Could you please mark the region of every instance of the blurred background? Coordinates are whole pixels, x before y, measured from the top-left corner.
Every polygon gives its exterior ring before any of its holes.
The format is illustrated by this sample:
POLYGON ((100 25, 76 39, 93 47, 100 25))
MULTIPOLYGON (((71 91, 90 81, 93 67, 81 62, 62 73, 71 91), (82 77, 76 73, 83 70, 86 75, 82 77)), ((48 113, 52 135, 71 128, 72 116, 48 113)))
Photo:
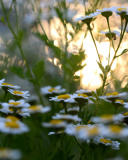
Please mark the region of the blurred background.
MULTIPOLYGON (((54 86, 57 85, 61 85, 66 88, 69 93, 73 92, 77 89, 82 88, 90 90, 94 90, 102 85, 102 81, 99 75, 101 72, 97 64, 98 57, 90 34, 86 25, 80 22, 74 22, 75 18, 86 15, 95 11, 98 9, 108 8, 112 6, 124 6, 128 7, 128 0, 88 0, 49 0, 51 1, 43 0, 18 0, 14 3, 13 0, 3 0, 7 13, 9 13, 9 19, 12 27, 21 40, 24 53, 30 67, 34 72, 36 77, 39 81, 41 87, 48 85, 54 86)), ((0 79, 5 78, 7 82, 21 86, 23 90, 28 90, 32 93, 35 93, 32 83, 28 79, 25 63, 21 55, 14 38, 7 25, 6 20, 4 20, 4 14, 0 5, 0 15, 1 19, 0 24, 0 79)), ((127 89, 128 78, 128 64, 127 60, 128 56, 127 53, 120 57, 113 63, 111 75, 108 76, 109 84, 106 90, 119 90, 123 88, 127 89)), ((101 30, 106 31, 108 30, 107 23, 104 17, 98 15, 96 19, 92 23, 92 29, 101 58, 104 66, 106 66, 109 49, 109 41, 104 35, 100 33, 101 30)), ((111 30, 116 30, 120 31, 120 17, 114 14, 110 18, 110 22, 111 30)), ((118 54, 128 46, 127 35, 128 30, 127 28, 123 41, 119 50, 118 54)), ((116 47, 119 41, 118 35, 114 41, 116 47)), ((111 47, 111 59, 113 56, 114 52, 111 47)))

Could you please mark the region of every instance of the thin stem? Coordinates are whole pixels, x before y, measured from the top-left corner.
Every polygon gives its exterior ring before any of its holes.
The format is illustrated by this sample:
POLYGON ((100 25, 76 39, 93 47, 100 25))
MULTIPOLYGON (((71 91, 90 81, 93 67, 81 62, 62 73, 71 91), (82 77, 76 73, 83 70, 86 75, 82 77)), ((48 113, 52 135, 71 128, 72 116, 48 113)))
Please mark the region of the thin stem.
POLYGON ((120 39, 122 37, 123 27, 123 20, 121 15, 121 32, 120 39))
POLYGON ((110 65, 110 69, 116 57, 116 55, 121 44, 122 40, 124 36, 125 31, 127 26, 128 21, 126 21, 124 29, 122 35, 120 39, 120 41, 116 50, 114 56, 110 65))
POLYGON ((87 24, 91 35, 93 41, 96 49, 99 60, 100 64, 101 62, 100 55, 99 54, 95 40, 91 30, 90 24, 91 23, 87 24))
POLYGON ((11 13, 14 0, 11 2, 10 10, 9 8, 9 15, 11 13))
POLYGON ((112 39, 110 39, 112 42, 112 46, 115 52, 115 49, 112 37, 110 26, 109 21, 109 17, 105 18, 107 19, 108 29, 109 27, 110 38, 112 39))
POLYGON ((110 58, 111 46, 111 39, 109 45, 109 49, 108 62, 108 66, 110 62, 110 58))
POLYGON ((65 114, 67 114, 67 112, 66 103, 64 101, 63 104, 65 110, 65 114))
MULTIPOLYGON (((29 66, 26 58, 24 54, 24 52, 22 48, 21 43, 18 39, 18 38, 13 29, 11 25, 7 14, 4 6, 3 1, 1 1, 1 4, 3 11, 5 15, 6 20, 9 28, 13 35, 17 43, 19 49, 22 56, 25 61, 26 66, 28 71, 31 78, 31 79, 35 80, 35 79, 32 74, 29 66)), ((34 86, 40 100, 41 105, 43 103, 42 100, 42 96, 41 96, 38 88, 35 83, 34 86)))
POLYGON ((16 24, 17 30, 18 33, 19 24, 19 21, 17 9, 17 3, 16 5, 17 2, 15 0, 14 5, 16 17, 16 21, 17 25, 16 24))

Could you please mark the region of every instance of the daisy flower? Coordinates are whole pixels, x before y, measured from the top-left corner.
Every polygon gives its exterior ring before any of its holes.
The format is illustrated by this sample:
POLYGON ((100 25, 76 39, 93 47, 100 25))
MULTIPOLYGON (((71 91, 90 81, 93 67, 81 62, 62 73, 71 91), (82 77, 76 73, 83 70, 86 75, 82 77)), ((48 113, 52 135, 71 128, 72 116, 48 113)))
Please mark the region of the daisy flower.
POLYGON ((21 157, 21 152, 19 150, 15 149, 16 150, 12 149, 14 150, 7 148, 0 148, 0 159, 14 160, 20 159, 21 157))
POLYGON ((22 99, 17 101, 11 100, 9 100, 9 103, 1 103, 2 107, 11 107, 18 108, 25 107, 29 107, 31 105, 29 103, 25 103, 25 100, 22 99))
POLYGON ((120 7, 117 7, 115 11, 118 15, 125 15, 127 12, 127 8, 124 6, 120 7))
POLYGON ((71 103, 76 103, 74 99, 73 99, 71 94, 65 94, 63 95, 56 96, 54 97, 50 97, 49 101, 62 102, 62 103, 66 102, 71 103))
POLYGON ((121 93, 115 92, 110 92, 112 93, 107 93, 106 96, 99 96, 99 98, 109 102, 116 102, 114 101, 120 97, 126 96, 128 94, 125 92, 121 93))
POLYGON ((100 143, 106 146, 111 146, 111 148, 115 150, 119 150, 120 148, 119 147, 120 143, 118 141, 114 141, 108 138, 105 138, 101 136, 96 136, 95 138, 94 136, 93 143, 94 143, 98 145, 100 143))
POLYGON ((124 138, 128 137, 128 128, 126 127, 127 128, 117 125, 111 125, 106 128, 107 131, 107 135, 105 136, 112 138, 124 138))
POLYGON ((65 128, 67 126, 67 122, 64 121, 59 119, 54 119, 48 122, 44 122, 43 121, 42 126, 46 127, 50 128, 48 127, 53 128, 65 128))
POLYGON ((50 111, 52 109, 48 106, 44 107, 41 105, 33 105, 26 108, 24 108, 20 111, 24 113, 26 112, 29 113, 46 113, 50 111))
POLYGON ((70 123, 70 122, 74 121, 77 122, 81 122, 79 121, 83 120, 76 115, 70 115, 68 114, 64 115, 60 114, 56 114, 56 116, 52 116, 53 119, 57 119, 64 120, 70 123))
POLYGON ((113 39, 116 39, 116 36, 120 36, 120 32, 115 30, 113 31, 111 31, 111 33, 108 31, 104 32, 106 31, 102 31, 99 33, 104 33, 105 34, 107 38, 111 39, 111 35, 113 39))
POLYGON ((24 98, 28 98, 30 96, 29 91, 22 91, 10 89, 8 89, 8 93, 9 92, 14 95, 17 96, 24 98))
POLYGON ((41 88, 41 93, 42 95, 46 95, 50 94, 50 95, 54 94, 58 94, 62 93, 66 91, 66 89, 62 88, 62 90, 60 85, 59 85, 55 87, 47 86, 41 88))
POLYGON ((104 115, 103 115, 99 117, 92 117, 91 120, 93 123, 108 123, 118 121, 122 121, 124 117, 122 114, 112 115, 114 114, 106 114, 104 115))
MULTIPOLYGON (((79 107, 74 107, 72 108, 68 108, 67 111, 68 114, 75 115, 79 112, 79 107)), ((64 109, 60 111, 60 113, 65 114, 65 110, 64 109)))
POLYGON ((86 94, 88 96, 92 96, 92 91, 87 90, 83 89, 79 89, 81 90, 77 90, 76 93, 79 94, 86 94))
POLYGON ((5 120, 5 122, 0 122, 0 131, 4 133, 11 134, 21 134, 29 131, 29 129, 27 125, 22 122, 18 121, 19 120, 16 121, 12 120, 14 121, 5 120))
POLYGON ((15 86, 11 84, 3 82, 5 81, 5 79, 1 79, 3 80, 0 80, 0 89, 1 87, 6 90, 10 88, 13 89, 19 89, 21 87, 19 86, 15 86))
POLYGON ((111 7, 109 8, 103 8, 103 10, 97 9, 96 11, 101 13, 102 16, 107 17, 107 18, 111 16, 112 14, 116 9, 116 7, 111 7))
POLYGON ((84 103, 88 102, 89 98, 86 94, 82 94, 81 93, 77 94, 73 94, 72 97, 73 98, 74 98, 76 102, 80 103, 84 103))
POLYGON ((77 124, 79 125, 71 125, 67 126, 66 130, 65 131, 67 134, 76 136, 76 138, 81 139, 79 140, 85 141, 89 139, 94 138, 96 136, 102 135, 106 135, 107 133, 106 128, 105 126, 101 124, 93 125, 90 124, 86 125, 81 125, 77 124))
POLYGON ((20 116, 25 118, 30 116, 30 113, 29 113, 24 112, 26 113, 22 112, 21 111, 19 108, 16 112, 17 113, 14 112, 13 108, 9 108, 8 106, 3 106, 0 110, 0 112, 5 114, 6 115, 12 115, 17 114, 15 115, 20 116))
POLYGON ((75 22, 82 20, 81 21, 88 24, 89 23, 93 20, 93 18, 99 14, 99 12, 96 12, 92 13, 88 15, 82 16, 78 18, 75 19, 75 22))

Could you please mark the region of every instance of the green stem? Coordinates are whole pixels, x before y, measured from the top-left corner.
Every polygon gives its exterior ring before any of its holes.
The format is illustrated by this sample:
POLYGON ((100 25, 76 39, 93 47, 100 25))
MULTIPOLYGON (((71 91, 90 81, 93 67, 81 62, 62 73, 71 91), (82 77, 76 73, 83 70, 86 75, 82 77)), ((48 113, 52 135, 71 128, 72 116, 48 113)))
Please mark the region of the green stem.
POLYGON ((4 102, 6 97, 8 93, 8 91, 6 89, 5 92, 3 99, 3 103, 4 102))
POLYGON ((115 52, 114 56, 110 65, 110 69, 116 57, 116 55, 121 44, 122 40, 124 36, 125 31, 127 26, 128 21, 126 21, 124 29, 121 37, 117 48, 115 52))
POLYGON ((61 103, 63 104, 65 110, 65 114, 67 114, 66 102, 65 104, 65 102, 61 103))
POLYGON ((92 39, 96 49, 99 60, 100 64, 101 62, 100 55, 99 54, 95 40, 91 30, 90 23, 86 25, 88 26, 92 39))
POLYGON ((18 2, 14 1, 14 5, 16 17, 16 21, 17 25, 16 24, 17 30, 18 33, 19 24, 19 21, 17 9, 17 4, 16 3, 18 2))
POLYGON ((112 46, 115 52, 115 49, 112 37, 110 26, 109 21, 109 17, 106 17, 109 30, 110 36, 111 39, 110 39, 112 43, 112 46))
MULTIPOLYGON (((3 11, 5 15, 6 20, 9 28, 13 35, 17 43, 17 45, 24 60, 28 71, 31 78, 32 79, 35 81, 36 81, 32 74, 29 66, 26 58, 24 54, 24 52, 21 45, 21 42, 19 41, 17 36, 12 28, 12 26, 11 25, 7 14, 2 0, 1 0, 1 4, 3 11)), ((43 104, 42 99, 42 97, 38 88, 34 82, 34 86, 40 100, 40 103, 43 104)))
POLYGON ((109 49, 108 62, 108 66, 110 62, 110 58, 111 46, 111 39, 109 45, 109 49))

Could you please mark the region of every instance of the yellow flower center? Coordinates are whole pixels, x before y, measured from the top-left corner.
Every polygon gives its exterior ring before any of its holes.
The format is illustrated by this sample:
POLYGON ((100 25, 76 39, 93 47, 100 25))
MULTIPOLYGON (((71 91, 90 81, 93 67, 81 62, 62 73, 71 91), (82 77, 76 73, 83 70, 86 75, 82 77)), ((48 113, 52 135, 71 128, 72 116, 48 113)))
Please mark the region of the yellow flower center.
POLYGON ((89 127, 87 126, 77 126, 76 129, 76 131, 80 131, 82 129, 87 129, 89 127))
POLYGON ((19 120, 17 117, 13 116, 7 116, 6 119, 8 119, 14 122, 15 122, 19 120))
POLYGON ((10 105, 14 105, 15 106, 21 104, 20 102, 9 102, 10 105))
POLYGON ((105 114, 101 116, 102 119, 107 120, 112 120, 113 119, 113 115, 111 114, 105 114))
POLYGON ((60 95, 56 98, 59 99, 67 99, 71 97, 68 95, 60 95))
POLYGON ((19 128, 20 127, 19 124, 13 121, 11 122, 5 122, 5 126, 11 128, 19 128))
POLYGON ((102 142, 106 144, 108 143, 112 143, 112 141, 105 139, 100 139, 100 142, 102 142))
POLYGON ((116 125, 112 125, 111 127, 110 125, 110 130, 115 133, 120 133, 120 132, 122 129, 122 127, 116 125))
POLYGON ((32 105, 34 106, 30 106, 29 109, 35 111, 37 111, 41 110, 41 107, 39 106, 32 105))
POLYGON ((8 109, 12 112, 15 111, 11 108, 8 109))
POLYGON ((52 88, 47 91, 52 92, 55 90, 57 91, 57 89, 56 88, 52 88))
POLYGON ((89 135, 94 135, 98 134, 98 128, 94 127, 92 129, 91 127, 88 131, 89 135))
POLYGON ((90 120, 86 123, 89 124, 91 123, 91 120, 90 120))
POLYGON ((111 93, 107 93, 106 96, 112 96, 110 95, 115 96, 120 94, 117 92, 113 92, 111 93))
POLYGON ((122 115, 127 116, 128 116, 128 112, 127 112, 122 115))
POLYGON ((85 94, 78 94, 78 96, 89 97, 85 94))
POLYGON ((115 102, 121 102, 119 103, 124 104, 124 102, 125 101, 116 99, 115 102))
POLYGON ((125 10, 126 12, 127 8, 119 8, 116 10, 121 11, 125 10))
POLYGON ((13 91, 14 94, 24 94, 22 92, 18 91, 13 91))
POLYGON ((9 86, 14 86, 12 84, 6 83, 2 83, 2 85, 9 86))
POLYGON ((63 122, 62 120, 54 119, 49 122, 52 124, 59 124, 63 122))

